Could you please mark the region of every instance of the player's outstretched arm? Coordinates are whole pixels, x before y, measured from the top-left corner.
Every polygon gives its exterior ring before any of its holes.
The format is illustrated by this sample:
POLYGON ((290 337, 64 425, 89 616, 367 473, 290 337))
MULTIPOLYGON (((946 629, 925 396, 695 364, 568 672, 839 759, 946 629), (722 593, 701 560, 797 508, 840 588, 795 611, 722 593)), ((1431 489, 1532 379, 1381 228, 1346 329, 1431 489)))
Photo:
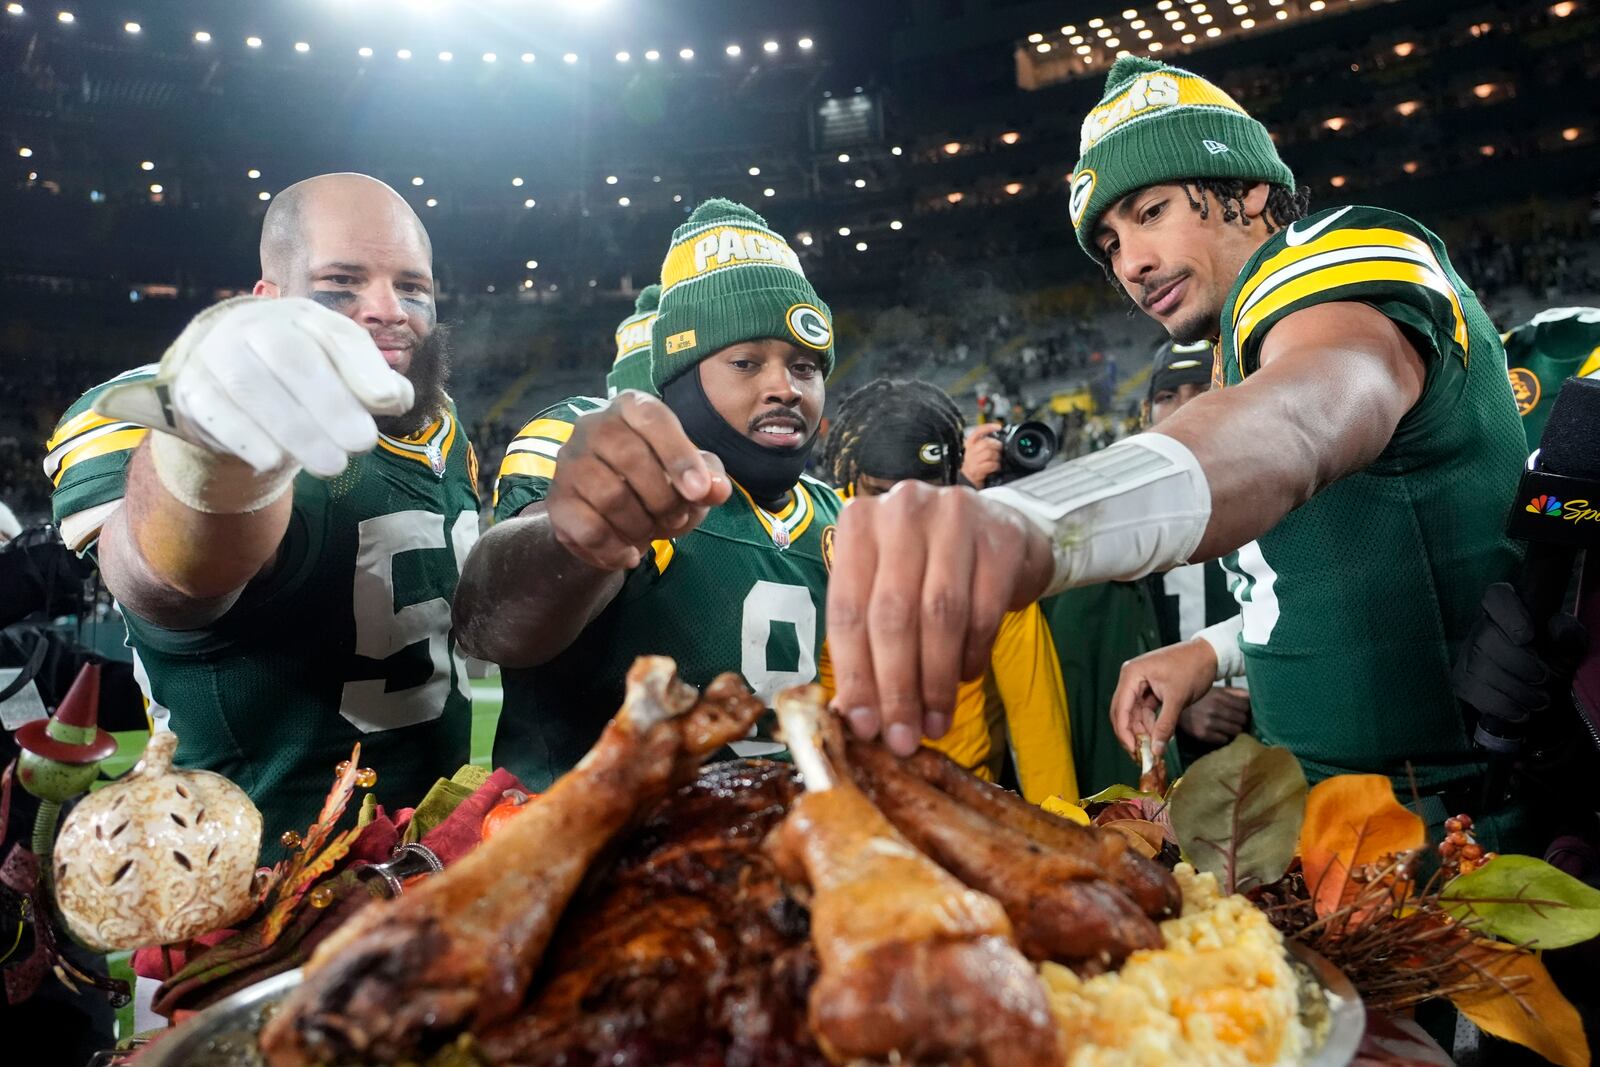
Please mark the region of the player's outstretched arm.
POLYGON ((227 610, 247 583, 274 560, 292 509, 292 482, 301 469, 326 478, 342 472, 350 455, 372 449, 378 437, 373 414, 401 414, 414 402, 411 382, 389 368, 367 332, 349 319, 307 300, 242 298, 213 307, 196 318, 167 353, 155 378, 111 388, 94 405, 100 413, 144 425, 155 431, 131 460, 124 500, 101 531, 99 555, 108 588, 129 611, 161 627, 188 628, 204 624, 227 610))
POLYGON ((476 545, 463 568, 453 607, 458 644, 471 655, 511 668, 537 666, 563 651, 617 594, 628 571, 639 566, 653 541, 679 536, 697 527, 710 508, 726 501, 733 490, 718 458, 696 448, 666 404, 642 393, 627 391, 608 407, 577 419, 570 439, 561 448, 547 498, 490 530, 476 545))
POLYGON ((828 603, 828 639, 838 680, 836 702, 862 737, 882 732, 892 748, 908 754, 926 732, 925 716, 948 714, 957 683, 981 671, 1001 615, 1048 591, 1116 579, 1129 579, 1185 562, 1214 558, 1260 536, 1318 490, 1376 460, 1421 394, 1426 369, 1414 346, 1392 321, 1366 304, 1332 303, 1296 312, 1278 323, 1264 341, 1260 367, 1239 386, 1199 396, 1162 424, 1159 432, 1134 436, 1106 450, 986 493, 903 484, 883 498, 853 502, 839 523, 828 603))

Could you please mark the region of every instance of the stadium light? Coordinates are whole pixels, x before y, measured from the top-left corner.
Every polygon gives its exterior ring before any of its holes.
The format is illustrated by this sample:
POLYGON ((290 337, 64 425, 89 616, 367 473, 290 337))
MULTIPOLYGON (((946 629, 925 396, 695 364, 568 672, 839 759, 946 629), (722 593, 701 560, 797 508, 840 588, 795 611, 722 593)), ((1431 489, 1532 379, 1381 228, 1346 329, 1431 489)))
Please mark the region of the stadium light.
POLYGON ((1310 11, 1319 12, 1326 8, 1325 0, 1311 0, 1311 2, 1308 6, 1310 11))
POLYGON ((362 58, 371 58, 373 55, 373 49, 370 47, 364 46, 358 49, 358 55, 362 58))
POLYGON ((1414 174, 1419 170, 1419 165, 1417 161, 1412 160, 1404 163, 1402 167, 1403 171, 1409 175, 1414 174))
POLYGON ((678 53, 681 60, 688 61, 693 59, 695 54, 692 48, 682 48, 678 53))
POLYGON ((308 42, 300 41, 295 43, 293 47, 296 52, 304 54, 310 52, 310 46, 308 42))
POLYGON ((903 229, 903 222, 897 219, 890 222, 889 225, 891 230, 898 231, 903 229))
POLYGON ((752 166, 748 168, 748 174, 751 176, 759 176, 761 173, 761 169, 757 166, 752 166))
POLYGON ((773 40, 769 40, 763 43, 763 51, 769 54, 776 54, 779 50, 779 45, 777 41, 773 40))
POLYGON ((138 35, 142 30, 141 26, 138 22, 130 21, 125 23, 124 28, 125 32, 132 35, 138 35))
POLYGON ((158 183, 153 183, 148 188, 150 193, 159 195, 159 194, 163 193, 164 189, 162 185, 158 183))
POLYGON ((619 180, 617 176, 613 175, 608 175, 605 179, 605 183, 609 185, 617 185, 619 180))
POLYGON ((949 142, 943 145, 943 151, 948 155, 953 156, 957 154, 961 151, 962 145, 958 142, 949 142))
POLYGON ((263 43, 261 38, 256 36, 251 36, 246 38, 245 42, 248 48, 257 49, 261 48, 263 43))
POLYGON ((1005 192, 1009 195, 1015 196, 1021 192, 1023 187, 1021 183, 1017 182, 1011 182, 1004 186, 1005 192))
POLYGON ((258 193, 258 200, 264 202, 271 200, 272 194, 268 191, 264 190, 258 193))
POLYGON ((1564 0, 1553 5, 1549 9, 1552 15, 1559 18, 1564 18, 1569 16, 1575 9, 1577 5, 1569 0, 1564 0))
POLYGON ((837 157, 837 161, 842 164, 849 163, 851 158, 848 153, 840 153, 837 157))
POLYGON ((533 279, 524 279, 523 284, 523 289, 532 289, 534 283, 533 279))
POLYGON ((196 43, 203 44, 211 43, 212 35, 207 31, 202 30, 194 32, 193 39, 196 43))
POLYGON ((736 58, 742 54, 742 49, 737 43, 726 45, 725 51, 728 56, 736 58))
POLYGON ((1120 38, 1112 37, 1105 40, 1105 45, 1109 48, 1114 49, 1120 47, 1120 38))
POLYGON ((1256 23, 1253 18, 1243 18, 1240 23, 1241 28, 1249 30, 1254 27, 1256 23))
POLYGON ((437 55, 440 62, 451 62, 453 59, 453 53, 449 51, 442 51, 437 55))
POLYGON ((964 198, 964 194, 958 191, 954 191, 946 195, 947 202, 953 205, 961 202, 964 198))
POLYGON ((625 64, 631 61, 631 54, 626 51, 620 51, 615 54, 616 62, 625 64))
POLYGON ((257 180, 261 177, 261 173, 259 169, 252 168, 247 171, 247 178, 253 180, 257 180))
POLYGON ((1275 14, 1275 19, 1279 21, 1286 20, 1288 17, 1288 13, 1280 9, 1275 14))
POLYGON ((1335 175, 1330 180, 1330 185, 1335 188, 1342 188, 1346 183, 1346 178, 1342 175, 1335 175))
POLYGON ((1043 54, 1048 53, 1052 50, 1052 46, 1047 42, 1036 44, 1035 48, 1036 52, 1043 54))
POLYGON ((424 179, 420 176, 414 176, 411 181, 412 186, 417 187, 424 185, 424 179))
POLYGON ((814 46, 814 42, 812 38, 808 37, 803 37, 798 40, 797 45, 801 50, 811 50, 814 46))
POLYGON ((1576 141, 1581 134, 1581 129, 1577 127, 1569 127, 1562 130, 1562 137, 1564 141, 1571 142, 1576 141))
POLYGON ((521 187, 524 183, 524 179, 519 176, 512 178, 511 183, 513 187, 521 187))
POLYGON ((64 24, 71 24, 76 21, 73 13, 69 11, 59 11, 57 17, 58 21, 64 24))
POLYGON ((1417 100, 1409 100, 1396 105, 1395 111, 1403 117, 1409 117, 1421 108, 1421 102, 1417 100))
POLYGON ((858 178, 853 181, 856 189, 864 189, 867 184, 866 180, 862 178, 858 178))
POLYGON ((1069 36, 1077 32, 1076 26, 1071 24, 1061 26, 1060 31, 1063 36, 1069 36))
POLYGON ((1034 32, 1034 33, 1029 34, 1027 39, 1030 44, 1037 44, 1043 41, 1043 33, 1034 32))
POLYGON ((523 205, 525 209, 533 209, 536 205, 536 201, 532 198, 528 198, 524 200, 523 205))
POLYGON ((1413 53, 1415 45, 1412 42, 1406 41, 1397 43, 1393 47, 1393 51, 1396 56, 1402 58, 1408 57, 1413 53))
POLYGON ((569 65, 577 64, 578 60, 578 55, 572 52, 568 52, 563 55, 563 62, 569 65))
POLYGON ((1104 19, 1096 17, 1088 21, 1088 25, 1090 28, 1097 29, 1104 25, 1104 19))
POLYGON ((890 151, 893 156, 901 156, 903 153, 903 149, 899 146, 893 146, 890 151))
POLYGON ((647 61, 652 62, 659 61, 661 54, 658 49, 650 49, 645 52, 644 56, 647 61))
POLYGON ((842 237, 847 237, 851 235, 851 229, 847 226, 843 226, 838 228, 838 235, 842 237))
POLYGON ((147 172, 155 170, 155 164, 149 160, 140 162, 140 169, 147 172))
POLYGON ((6 4, 6 10, 9 15, 16 16, 20 16, 24 14, 25 10, 21 4, 15 2, 6 4))
POLYGON ((537 261, 533 259, 528 259, 525 264, 526 269, 532 270, 537 269, 538 265, 537 261))
POLYGON ((1184 33, 1180 39, 1183 44, 1192 44, 1197 40, 1196 35, 1192 33, 1184 33))
POLYGON ((1123 18, 1130 19, 1137 17, 1137 11, 1133 9, 1125 9, 1122 13, 1123 18))
POLYGON ((526 64, 531 64, 535 62, 535 54, 531 52, 526 52, 521 54, 520 61, 526 64))
POLYGON ((33 155, 33 150, 29 147, 21 147, 18 151, 19 156, 23 158, 31 158, 33 155))
POLYGON ((1490 144, 1487 144, 1480 146, 1479 151, 1482 156, 1487 157, 1492 157, 1496 151, 1495 146, 1490 144))
POLYGON ((801 244, 808 247, 813 244, 813 236, 808 232, 803 232, 797 235, 801 244))
POLYGON ((859 252, 864 252, 868 250, 868 245, 865 241, 856 242, 855 249, 859 252))
POLYGON ((403 61, 412 59, 412 53, 410 49, 403 48, 396 51, 396 55, 398 59, 403 61))
POLYGON ((1152 53, 1159 53, 1163 48, 1162 43, 1158 41, 1150 43, 1149 50, 1152 53))
POLYGON ((433 208, 437 206, 438 202, 437 198, 429 198, 425 201, 426 207, 433 208))
POLYGON ((1481 83, 1473 87, 1473 94, 1479 99, 1486 99, 1495 92, 1495 85, 1492 83, 1481 83))
POLYGON ((482 54, 482 62, 489 64, 497 63, 497 54, 493 52, 487 52, 482 54))
POLYGON ((766 187, 763 191, 763 195, 768 198, 773 197, 776 195, 774 187, 766 187))
POLYGON ((627 196, 622 196, 618 198, 618 205, 625 208, 631 205, 631 199, 627 196))

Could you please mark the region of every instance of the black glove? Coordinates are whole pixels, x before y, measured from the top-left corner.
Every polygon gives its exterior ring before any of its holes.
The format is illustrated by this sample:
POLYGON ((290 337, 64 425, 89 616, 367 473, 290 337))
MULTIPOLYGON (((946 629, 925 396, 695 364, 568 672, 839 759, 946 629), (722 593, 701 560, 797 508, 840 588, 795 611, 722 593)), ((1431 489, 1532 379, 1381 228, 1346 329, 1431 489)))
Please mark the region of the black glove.
POLYGON ((1481 613, 1455 664, 1452 680, 1455 695, 1478 712, 1492 732, 1503 737, 1523 737, 1531 717, 1569 705, 1572 679, 1587 646, 1587 630, 1572 614, 1560 613, 1550 619, 1542 638, 1528 609, 1509 583, 1490 584, 1483 597, 1481 613))

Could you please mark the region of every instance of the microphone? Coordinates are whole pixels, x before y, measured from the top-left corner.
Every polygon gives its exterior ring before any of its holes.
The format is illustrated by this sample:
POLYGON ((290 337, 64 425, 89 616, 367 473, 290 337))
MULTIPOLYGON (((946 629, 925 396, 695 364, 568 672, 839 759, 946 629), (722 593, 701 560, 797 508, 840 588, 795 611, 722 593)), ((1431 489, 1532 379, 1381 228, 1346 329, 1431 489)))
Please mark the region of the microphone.
MULTIPOLYGON (((1524 563, 1515 588, 1534 624, 1536 650, 1547 652, 1549 624, 1563 609, 1580 551, 1600 545, 1600 380, 1568 378, 1559 392, 1538 447, 1528 459, 1507 524, 1507 534, 1528 544, 1524 563)), ((1479 712, 1473 739, 1488 755, 1489 765, 1485 783, 1485 811, 1504 800, 1512 766, 1526 742, 1529 724, 1526 714, 1517 720, 1479 712)))

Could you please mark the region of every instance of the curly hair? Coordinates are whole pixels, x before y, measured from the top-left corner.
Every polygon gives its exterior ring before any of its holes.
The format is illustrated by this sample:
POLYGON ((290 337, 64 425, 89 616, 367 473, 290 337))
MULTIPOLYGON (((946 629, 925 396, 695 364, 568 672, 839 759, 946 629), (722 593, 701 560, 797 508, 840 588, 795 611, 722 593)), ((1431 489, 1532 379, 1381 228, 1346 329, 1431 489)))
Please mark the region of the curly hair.
POLYGON ((841 401, 818 460, 821 473, 840 490, 850 490, 861 475, 863 451, 905 448, 910 450, 925 442, 931 428, 943 449, 942 482, 953 485, 963 461, 965 422, 953 399, 941 389, 925 381, 878 378, 866 384, 841 401))

